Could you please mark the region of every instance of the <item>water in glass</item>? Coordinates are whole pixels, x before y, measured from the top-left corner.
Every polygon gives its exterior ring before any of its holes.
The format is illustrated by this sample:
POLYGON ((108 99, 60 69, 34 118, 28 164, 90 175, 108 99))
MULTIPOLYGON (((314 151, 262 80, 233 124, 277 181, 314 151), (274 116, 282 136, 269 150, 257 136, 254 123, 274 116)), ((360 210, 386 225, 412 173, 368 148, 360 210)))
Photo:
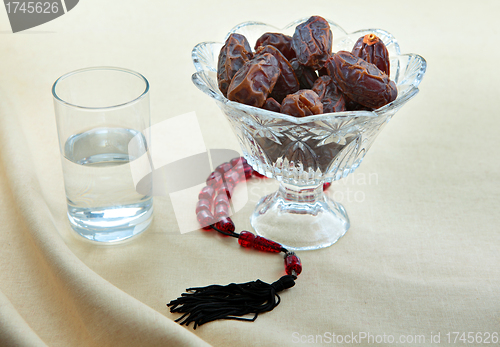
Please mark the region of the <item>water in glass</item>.
POLYGON ((120 128, 97 128, 71 136, 66 142, 64 148, 63 168, 68 208, 68 216, 73 228, 77 230, 83 236, 91 240, 112 242, 122 240, 139 233, 149 226, 152 218, 152 205, 151 186, 150 182, 141 182, 141 190, 137 189, 132 176, 131 163, 138 158, 130 156, 128 148, 129 142, 133 139, 138 143, 140 155, 147 155, 146 141, 141 133, 135 130, 120 128))

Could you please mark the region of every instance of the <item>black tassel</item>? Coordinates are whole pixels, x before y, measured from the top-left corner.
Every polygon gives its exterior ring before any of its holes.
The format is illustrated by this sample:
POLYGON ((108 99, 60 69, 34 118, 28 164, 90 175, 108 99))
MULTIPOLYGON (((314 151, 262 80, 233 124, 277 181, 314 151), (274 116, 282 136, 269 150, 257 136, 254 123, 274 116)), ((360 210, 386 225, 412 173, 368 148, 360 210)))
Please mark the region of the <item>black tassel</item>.
POLYGON ((206 287, 188 288, 187 291, 193 293, 183 293, 181 297, 171 301, 167 305, 172 313, 176 312, 185 313, 175 321, 187 326, 194 321, 194 329, 208 322, 220 319, 229 319, 249 321, 255 321, 259 313, 270 311, 274 309, 280 303, 281 299, 277 293, 283 290, 294 286, 296 277, 291 275, 285 275, 271 285, 260 280, 239 284, 232 283, 224 286, 220 285, 211 285, 206 287), (254 318, 248 318, 238 317, 255 312, 254 318))

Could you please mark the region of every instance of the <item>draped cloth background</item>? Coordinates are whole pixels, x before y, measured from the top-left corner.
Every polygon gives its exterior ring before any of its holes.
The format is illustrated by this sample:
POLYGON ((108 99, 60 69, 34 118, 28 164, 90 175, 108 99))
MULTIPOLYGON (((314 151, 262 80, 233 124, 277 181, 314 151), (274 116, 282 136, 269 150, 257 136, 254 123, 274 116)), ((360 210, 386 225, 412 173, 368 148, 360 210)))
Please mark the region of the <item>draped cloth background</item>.
MULTIPOLYGON (((447 345, 447 332, 500 332, 500 266, 499 206, 500 186, 498 86, 498 27, 495 20, 500 10, 499 2, 421 1, 417 3, 386 1, 363 1, 356 4, 325 1, 304 2, 226 1, 143 2, 84 0, 65 16, 25 32, 11 34, 5 12, 0 11, 0 320, 0 346, 234 346, 241 345, 274 346, 298 345, 335 335, 365 334, 426 337, 419 345, 432 345, 430 337, 440 333, 441 345, 447 345), (284 272, 281 257, 241 250, 235 241, 198 231, 180 235, 169 197, 156 197, 154 222, 149 230, 131 242, 114 246, 95 246, 74 235, 67 221, 64 189, 50 87, 58 76, 79 68, 102 65, 117 66, 139 71, 150 80, 153 123, 195 110, 208 148, 238 148, 235 137, 214 103, 191 84, 190 75, 194 72, 189 53, 197 42, 223 39, 226 32, 238 23, 254 19, 282 27, 294 19, 315 14, 331 19, 349 31, 370 27, 388 29, 398 40, 403 52, 419 52, 429 64, 418 96, 399 111, 382 132, 359 169, 352 176, 334 184, 329 193, 345 205, 351 219, 351 229, 338 243, 327 249, 299 253, 305 268, 295 287, 283 293, 281 306, 253 322, 217 321, 194 330, 176 325, 165 304, 180 295, 187 287, 250 281, 258 278, 271 283, 284 272)), ((248 185, 250 201, 233 218, 239 230, 251 228, 248 218, 257 200, 277 187, 272 180, 254 180, 248 185)))

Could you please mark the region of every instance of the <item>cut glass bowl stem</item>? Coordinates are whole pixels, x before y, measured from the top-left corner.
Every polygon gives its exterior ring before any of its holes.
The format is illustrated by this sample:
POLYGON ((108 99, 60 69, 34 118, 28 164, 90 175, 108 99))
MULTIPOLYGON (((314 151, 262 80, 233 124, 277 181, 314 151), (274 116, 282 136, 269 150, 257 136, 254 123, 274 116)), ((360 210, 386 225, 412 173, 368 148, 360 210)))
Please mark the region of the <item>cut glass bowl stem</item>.
POLYGON ((292 250, 311 250, 330 246, 346 233, 350 225, 349 219, 343 206, 328 198, 323 191, 323 184, 312 186, 298 186, 281 182, 278 191, 261 199, 251 217, 251 224, 258 234, 280 243, 286 248, 292 250))

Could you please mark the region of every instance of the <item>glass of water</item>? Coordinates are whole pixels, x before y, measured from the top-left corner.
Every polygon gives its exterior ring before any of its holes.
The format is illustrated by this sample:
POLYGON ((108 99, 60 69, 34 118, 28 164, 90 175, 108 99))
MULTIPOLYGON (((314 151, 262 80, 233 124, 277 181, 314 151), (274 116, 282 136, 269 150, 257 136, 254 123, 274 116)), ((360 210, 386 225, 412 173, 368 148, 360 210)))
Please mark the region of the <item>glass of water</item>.
POLYGON ((150 121, 149 98, 149 84, 146 78, 137 72, 113 67, 96 67, 78 70, 62 76, 54 84, 52 89, 62 162, 68 209, 68 217, 72 228, 80 235, 90 240, 101 242, 115 242, 125 240, 146 230, 152 220, 153 211, 152 186, 148 153, 148 144, 150 121))

